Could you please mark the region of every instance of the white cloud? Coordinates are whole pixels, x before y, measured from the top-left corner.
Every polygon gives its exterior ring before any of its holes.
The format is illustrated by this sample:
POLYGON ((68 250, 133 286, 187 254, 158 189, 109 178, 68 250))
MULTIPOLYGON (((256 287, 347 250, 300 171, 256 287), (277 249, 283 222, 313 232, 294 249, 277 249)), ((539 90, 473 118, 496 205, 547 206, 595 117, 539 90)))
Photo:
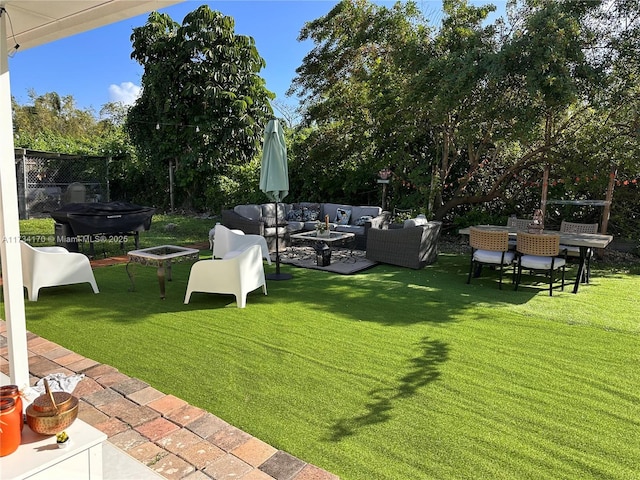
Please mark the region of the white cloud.
POLYGON ((124 82, 119 85, 113 84, 109 86, 109 96, 111 102, 121 102, 127 105, 133 105, 135 101, 139 96, 141 92, 141 87, 131 82, 124 82))

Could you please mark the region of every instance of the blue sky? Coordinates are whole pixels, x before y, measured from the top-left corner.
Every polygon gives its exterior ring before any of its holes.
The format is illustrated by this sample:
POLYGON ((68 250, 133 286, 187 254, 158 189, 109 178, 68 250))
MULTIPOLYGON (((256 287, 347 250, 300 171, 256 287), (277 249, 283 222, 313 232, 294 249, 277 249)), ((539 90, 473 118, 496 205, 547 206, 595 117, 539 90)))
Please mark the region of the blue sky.
MULTIPOLYGON (((144 25, 149 15, 145 14, 124 21, 27 50, 17 52, 9 61, 12 94, 21 105, 29 102, 28 92, 31 88, 39 95, 54 91, 62 96, 72 95, 78 108, 92 108, 97 114, 103 105, 112 101, 131 102, 139 88, 143 71, 141 66, 129 58, 132 50, 130 38, 133 28, 144 25)), ((180 24, 185 15, 203 4, 234 18, 236 33, 254 37, 259 54, 265 59, 267 66, 261 73, 266 82, 268 89, 277 94, 277 101, 294 106, 298 100, 285 97, 296 69, 313 46, 311 42, 298 43, 297 38, 305 22, 313 20, 328 13, 337 2, 333 0, 299 0, 295 1, 265 0, 210 1, 189 0, 161 10, 180 24)), ((424 12, 440 20, 441 1, 419 1, 424 12)), ((388 6, 392 2, 379 2, 388 6)))

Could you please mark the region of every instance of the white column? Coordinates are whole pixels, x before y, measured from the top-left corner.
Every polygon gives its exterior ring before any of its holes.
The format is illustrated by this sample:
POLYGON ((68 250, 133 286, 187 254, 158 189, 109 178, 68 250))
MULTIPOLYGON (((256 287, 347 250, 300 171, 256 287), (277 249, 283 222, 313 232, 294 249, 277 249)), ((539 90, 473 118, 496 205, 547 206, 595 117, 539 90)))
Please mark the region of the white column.
POLYGON ((3 291, 5 308, 4 317, 7 328, 9 361, 11 382, 21 388, 29 386, 28 359, 23 286, 19 237, 20 239, 13 133, 10 81, 8 61, 7 34, 7 15, 3 13, 0 16, 0 249, 2 268, 3 291))

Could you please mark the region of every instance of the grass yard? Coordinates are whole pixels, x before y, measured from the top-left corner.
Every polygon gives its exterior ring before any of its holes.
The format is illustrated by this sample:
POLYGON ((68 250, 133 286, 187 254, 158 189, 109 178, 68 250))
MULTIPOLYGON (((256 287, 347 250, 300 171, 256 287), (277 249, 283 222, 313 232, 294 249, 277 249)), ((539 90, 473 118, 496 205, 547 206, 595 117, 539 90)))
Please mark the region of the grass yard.
POLYGON ((278 448, 339 475, 343 480, 499 479, 640 479, 640 322, 637 311, 640 272, 595 268, 591 283, 574 296, 569 288, 550 297, 543 284, 532 289, 527 282, 515 293, 508 282, 500 292, 496 277, 486 276, 466 285, 468 256, 441 253, 438 263, 419 271, 380 265, 353 277, 281 266, 295 275, 291 281, 268 281, 269 296, 257 291, 249 295, 246 309, 236 309, 234 297, 194 293, 190 305, 182 305, 190 266, 174 265, 174 281, 167 285, 167 300, 160 300, 154 268, 136 266, 136 292, 130 292, 124 264, 94 270, 101 294, 93 295, 88 285, 42 289, 38 303, 26 302, 27 329, 80 354, 106 364, 209 411, 278 448))

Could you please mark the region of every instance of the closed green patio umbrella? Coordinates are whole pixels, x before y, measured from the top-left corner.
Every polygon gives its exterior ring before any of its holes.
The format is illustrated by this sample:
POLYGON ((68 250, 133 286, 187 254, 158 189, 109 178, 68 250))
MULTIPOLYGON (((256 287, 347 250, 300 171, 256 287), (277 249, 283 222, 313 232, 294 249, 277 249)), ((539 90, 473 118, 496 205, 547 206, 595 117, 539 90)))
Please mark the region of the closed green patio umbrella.
POLYGON ((267 275, 267 279, 278 280, 285 280, 293 277, 289 274, 284 274, 280 273, 278 218, 278 202, 282 201, 288 194, 289 188, 288 167, 286 145, 284 139, 284 133, 279 119, 272 119, 268 123, 265 129, 261 167, 260 184, 260 190, 264 192, 271 200, 275 202, 276 256, 276 273, 267 275))

